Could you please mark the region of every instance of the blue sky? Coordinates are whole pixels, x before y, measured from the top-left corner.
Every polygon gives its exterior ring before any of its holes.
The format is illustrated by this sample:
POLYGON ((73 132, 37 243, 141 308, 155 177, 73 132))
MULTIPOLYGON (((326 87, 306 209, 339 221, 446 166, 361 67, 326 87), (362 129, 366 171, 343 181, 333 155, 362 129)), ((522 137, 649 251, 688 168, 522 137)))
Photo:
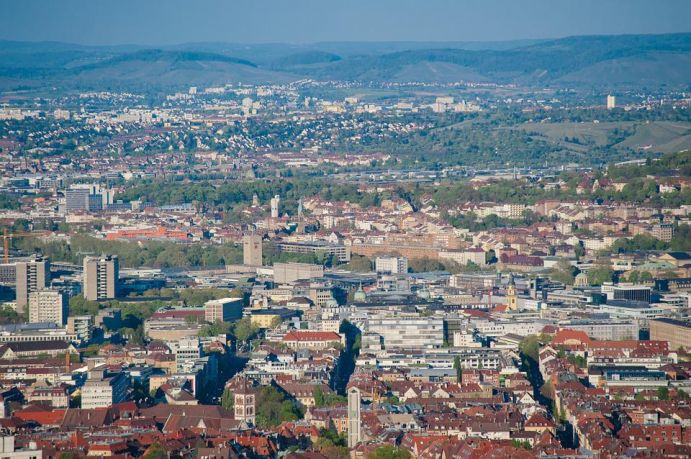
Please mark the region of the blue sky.
POLYGON ((572 35, 603 34, 688 32, 691 28, 691 0, 0 0, 0 40, 61 41, 86 44, 137 44, 158 45, 209 41, 242 43, 346 41, 496 41, 535 38, 554 38, 572 35))

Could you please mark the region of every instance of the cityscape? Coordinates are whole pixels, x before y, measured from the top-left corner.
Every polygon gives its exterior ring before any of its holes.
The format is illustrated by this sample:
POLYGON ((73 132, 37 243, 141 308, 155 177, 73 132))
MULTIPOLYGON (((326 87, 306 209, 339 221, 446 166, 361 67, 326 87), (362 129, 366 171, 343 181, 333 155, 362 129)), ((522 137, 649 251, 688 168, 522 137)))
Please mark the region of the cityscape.
POLYGON ((0 5, 0 392, 0 458, 291 459, 691 458, 691 30, 691 5, 681 1, 584 1, 562 8, 555 2, 457 2, 336 1, 192 2, 171 0, 169 12, 155 2, 10 1, 0 5))

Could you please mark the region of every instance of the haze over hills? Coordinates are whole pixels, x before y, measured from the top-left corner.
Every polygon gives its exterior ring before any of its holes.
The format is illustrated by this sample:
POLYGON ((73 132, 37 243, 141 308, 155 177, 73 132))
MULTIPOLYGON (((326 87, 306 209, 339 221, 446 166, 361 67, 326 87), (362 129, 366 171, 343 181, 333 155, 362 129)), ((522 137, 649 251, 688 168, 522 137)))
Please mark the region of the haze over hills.
POLYGON ((320 43, 307 45, 273 44, 248 45, 215 43, 185 44, 156 49, 137 46, 97 47, 59 43, 0 42, 0 85, 5 89, 51 84, 69 88, 145 87, 165 88, 232 83, 282 83, 305 78, 370 82, 403 82, 448 83, 456 81, 510 83, 528 86, 606 87, 612 85, 635 87, 662 85, 685 87, 691 85, 691 33, 657 35, 585 36, 548 40, 484 43, 320 43))

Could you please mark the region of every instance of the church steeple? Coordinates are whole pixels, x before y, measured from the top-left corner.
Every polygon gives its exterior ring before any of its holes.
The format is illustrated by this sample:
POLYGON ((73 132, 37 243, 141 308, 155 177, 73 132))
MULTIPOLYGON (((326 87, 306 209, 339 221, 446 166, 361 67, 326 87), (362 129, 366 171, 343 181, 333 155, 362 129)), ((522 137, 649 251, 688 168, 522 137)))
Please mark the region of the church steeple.
POLYGON ((510 274, 508 287, 507 288, 507 298, 508 306, 507 304, 509 310, 518 310, 517 303, 517 297, 515 281, 513 275, 514 274, 510 274))

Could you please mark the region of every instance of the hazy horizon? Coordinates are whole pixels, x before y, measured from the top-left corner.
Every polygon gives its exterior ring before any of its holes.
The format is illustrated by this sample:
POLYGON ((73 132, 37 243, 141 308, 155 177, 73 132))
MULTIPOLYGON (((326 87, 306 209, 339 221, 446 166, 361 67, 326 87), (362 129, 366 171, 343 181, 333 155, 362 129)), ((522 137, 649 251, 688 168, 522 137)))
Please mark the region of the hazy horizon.
POLYGON ((691 2, 678 0, 649 1, 583 0, 578 2, 539 0, 512 1, 508 0, 465 1, 437 0, 382 0, 376 1, 356 0, 341 2, 330 0, 272 0, 238 1, 204 0, 192 3, 184 0, 172 0, 165 2, 122 0, 116 3, 73 0, 54 2, 43 0, 5 0, 0 7, 0 40, 40 42, 57 42, 96 46, 168 46, 199 43, 221 43, 245 45, 279 44, 304 45, 323 43, 396 43, 406 42, 473 43, 556 39, 570 36, 685 33, 691 31, 687 19, 691 14, 691 2))

